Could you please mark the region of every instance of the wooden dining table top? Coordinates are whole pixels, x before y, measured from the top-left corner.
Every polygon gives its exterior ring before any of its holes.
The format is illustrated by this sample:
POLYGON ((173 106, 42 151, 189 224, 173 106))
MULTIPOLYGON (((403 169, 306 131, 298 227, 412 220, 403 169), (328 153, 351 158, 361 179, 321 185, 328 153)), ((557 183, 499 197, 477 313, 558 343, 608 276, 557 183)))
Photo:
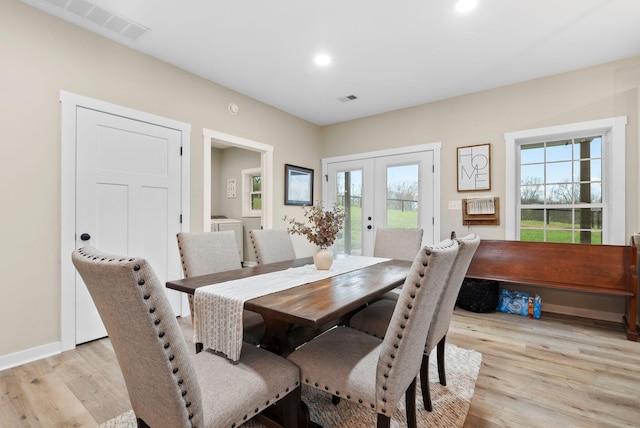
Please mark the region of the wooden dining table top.
MULTIPOLYGON (((297 324, 317 328, 354 310, 390 290, 404 283, 412 262, 392 259, 359 269, 248 300, 244 304, 245 309, 259 313, 266 319, 270 319, 291 324, 297 324)), ((196 288, 234 280, 241 279, 312 264, 312 258, 308 257, 282 262, 267 264, 170 281, 165 284, 168 288, 194 295, 196 288)))

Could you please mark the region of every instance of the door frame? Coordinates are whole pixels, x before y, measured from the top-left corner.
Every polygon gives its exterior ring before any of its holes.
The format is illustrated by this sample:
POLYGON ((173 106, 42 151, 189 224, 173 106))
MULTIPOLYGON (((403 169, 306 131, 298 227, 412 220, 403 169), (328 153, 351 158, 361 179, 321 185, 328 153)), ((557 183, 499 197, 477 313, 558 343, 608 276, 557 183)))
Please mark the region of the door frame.
MULTIPOLYGON (((349 161, 358 161, 366 159, 408 154, 429 151, 433 151, 434 172, 433 197, 433 211, 434 213, 432 226, 433 228, 433 242, 426 242, 426 244, 432 245, 436 243, 441 239, 440 235, 441 219, 440 203, 441 193, 441 150, 442 144, 439 142, 381 150, 326 158, 322 158, 322 174, 324 179, 322 181, 322 196, 324 201, 328 200, 328 188, 327 184, 328 178, 328 164, 349 161)), ((428 227, 425 224, 423 228, 428 227)))
POLYGON ((274 147, 270 145, 209 129, 203 128, 203 231, 211 231, 211 225, 211 155, 212 141, 233 147, 259 152, 261 154, 262 184, 262 209, 261 224, 263 228, 268 229, 273 228, 273 157, 274 147))
MULTIPOLYGON (((75 292, 76 280, 75 269, 71 260, 71 254, 76 248, 75 228, 76 220, 76 110, 80 107, 99 111, 181 131, 182 156, 181 161, 181 191, 182 231, 190 231, 190 141, 191 125, 148 113, 60 90, 61 114, 61 212, 60 260, 61 308, 60 316, 61 324, 61 352, 75 348, 75 327, 76 323, 75 304, 75 292)), ((183 301, 182 312, 189 313, 183 301)))

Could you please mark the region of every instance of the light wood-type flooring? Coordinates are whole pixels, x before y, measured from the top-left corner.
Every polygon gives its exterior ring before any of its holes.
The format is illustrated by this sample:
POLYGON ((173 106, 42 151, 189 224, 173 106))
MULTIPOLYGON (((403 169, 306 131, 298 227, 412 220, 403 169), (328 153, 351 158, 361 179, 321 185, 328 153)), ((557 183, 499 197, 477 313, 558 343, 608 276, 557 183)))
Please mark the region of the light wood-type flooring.
MULTIPOLYGON (((627 341, 621 325, 543 313, 543 317, 538 320, 503 313, 478 314, 456 309, 448 336, 448 343, 480 351, 483 355, 482 365, 465 427, 640 427, 640 343, 627 341)), ((77 346, 75 350, 0 372, 0 427, 94 427, 130 409, 125 386, 108 338, 77 346)), ((187 338, 191 337, 190 318, 179 320, 187 338)))

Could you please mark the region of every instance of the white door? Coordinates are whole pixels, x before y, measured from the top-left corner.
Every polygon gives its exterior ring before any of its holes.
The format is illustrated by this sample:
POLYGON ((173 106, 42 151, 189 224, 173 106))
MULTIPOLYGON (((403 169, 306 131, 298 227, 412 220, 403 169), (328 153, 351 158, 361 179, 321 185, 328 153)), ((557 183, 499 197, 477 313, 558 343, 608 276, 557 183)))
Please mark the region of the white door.
POLYGON ((440 196, 435 190, 434 153, 432 149, 415 153, 386 155, 343 161, 330 161, 326 163, 327 179, 327 202, 330 207, 335 203, 345 208, 347 214, 342 234, 338 240, 334 249, 339 254, 372 255, 375 237, 375 227, 394 228, 424 228, 423 243, 433 243, 436 235, 435 230, 435 198, 440 196))
MULTIPOLYGON (((181 271, 175 235, 180 231, 181 199, 181 131, 107 113, 79 107, 77 111, 76 178, 76 247, 89 245, 108 253, 139 256, 147 259, 162 282, 181 277, 181 271)), ((76 344, 106 336, 106 332, 86 287, 76 274, 76 344)), ((175 313, 179 314, 180 296, 178 292, 166 289, 175 313)))

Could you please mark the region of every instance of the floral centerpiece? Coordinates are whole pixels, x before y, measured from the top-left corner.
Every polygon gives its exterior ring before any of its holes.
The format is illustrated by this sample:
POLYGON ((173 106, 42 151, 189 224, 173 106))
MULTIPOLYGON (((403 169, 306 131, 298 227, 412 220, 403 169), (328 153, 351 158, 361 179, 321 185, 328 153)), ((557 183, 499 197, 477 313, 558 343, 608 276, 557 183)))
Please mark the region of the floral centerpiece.
POLYGON ((314 261, 318 269, 328 269, 332 263, 333 255, 327 248, 331 246, 337 238, 339 232, 342 228, 345 217, 345 210, 335 205, 332 210, 325 210, 320 202, 312 206, 303 206, 304 216, 307 220, 304 223, 285 216, 283 219, 289 223, 287 230, 290 234, 295 234, 304 235, 309 242, 319 247, 319 251, 314 256, 314 261), (324 264, 318 262, 319 259, 330 257, 324 264))

